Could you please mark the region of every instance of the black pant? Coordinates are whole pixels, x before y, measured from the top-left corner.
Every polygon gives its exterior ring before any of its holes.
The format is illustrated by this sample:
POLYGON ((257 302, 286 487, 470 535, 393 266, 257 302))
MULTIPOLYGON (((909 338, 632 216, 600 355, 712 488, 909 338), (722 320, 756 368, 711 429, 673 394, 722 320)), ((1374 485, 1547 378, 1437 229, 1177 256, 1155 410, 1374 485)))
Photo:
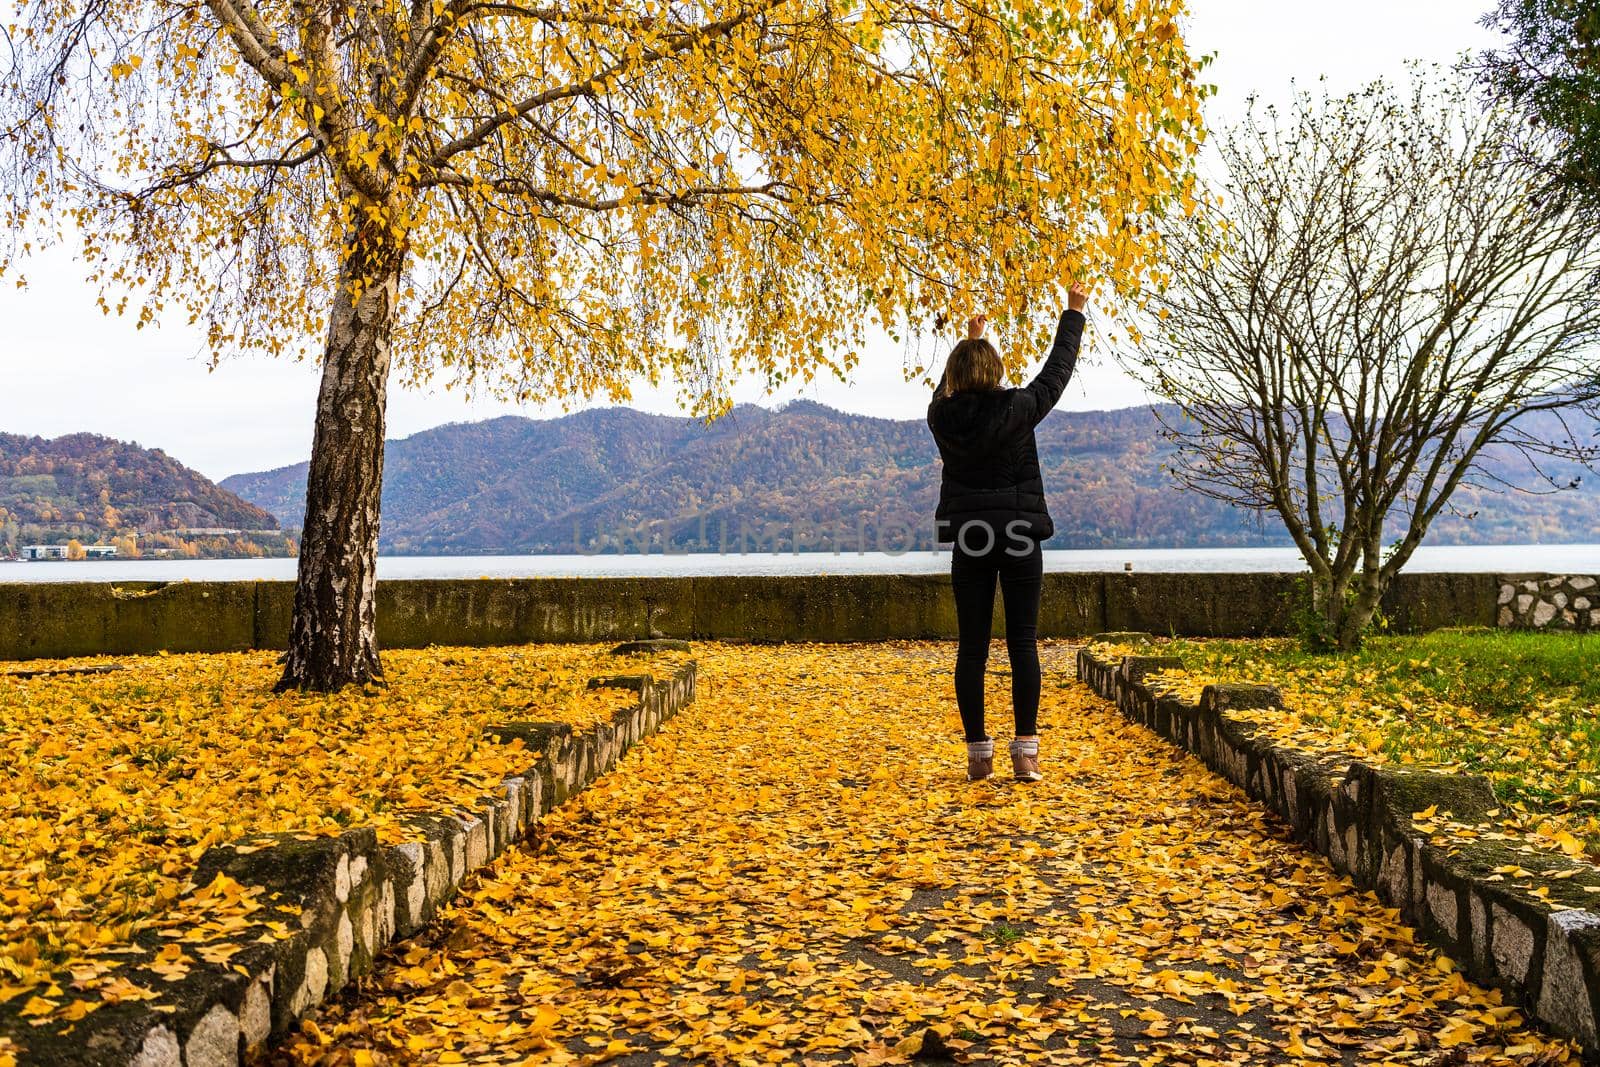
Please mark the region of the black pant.
POLYGON ((1012 554, 1025 546, 1003 539, 981 555, 968 554, 958 545, 952 551, 951 578, 958 619, 959 643, 955 673, 957 702, 967 742, 985 741, 984 677, 990 642, 995 584, 998 576, 1004 603, 1007 648, 1012 674, 1012 697, 1016 736, 1031 736, 1037 732, 1037 717, 1041 686, 1041 671, 1037 648, 1037 625, 1042 583, 1042 552, 1037 542, 1023 555, 1012 554))

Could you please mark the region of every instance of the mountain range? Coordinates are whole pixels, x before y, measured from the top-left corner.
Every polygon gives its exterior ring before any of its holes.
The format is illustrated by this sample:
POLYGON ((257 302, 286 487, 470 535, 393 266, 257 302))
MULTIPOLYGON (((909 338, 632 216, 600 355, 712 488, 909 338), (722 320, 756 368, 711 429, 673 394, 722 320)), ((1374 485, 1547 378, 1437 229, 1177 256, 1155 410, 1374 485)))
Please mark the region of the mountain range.
MULTIPOLYGON (((592 409, 545 421, 514 417, 443 426, 387 443, 381 548, 392 554, 558 553, 604 549, 638 552, 644 546, 733 551, 788 550, 795 547, 881 550, 929 546, 939 478, 936 449, 922 420, 889 420, 844 412, 801 400, 775 410, 744 404, 712 423, 621 408, 592 409)), ((1051 413, 1038 428, 1039 452, 1057 532, 1051 548, 1263 546, 1289 543, 1276 521, 1176 488, 1165 468, 1173 453, 1148 407, 1112 411, 1051 413)), ((1496 493, 1464 486, 1452 512, 1436 521, 1429 544, 1600 542, 1600 487, 1592 477, 1573 490, 1552 494, 1496 493)), ((221 487, 278 517, 286 530, 299 530, 307 467, 303 464, 226 478, 221 487)), ((1520 477, 1511 458, 1490 459, 1508 479, 1520 477)))

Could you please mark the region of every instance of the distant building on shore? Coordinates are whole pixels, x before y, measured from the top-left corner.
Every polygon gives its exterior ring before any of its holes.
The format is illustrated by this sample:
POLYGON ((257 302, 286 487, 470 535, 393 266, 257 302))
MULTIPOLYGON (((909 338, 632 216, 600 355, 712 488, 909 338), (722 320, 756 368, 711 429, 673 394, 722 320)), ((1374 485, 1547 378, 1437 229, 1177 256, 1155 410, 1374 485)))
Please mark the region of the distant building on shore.
MULTIPOLYGON (((25 561, 68 560, 73 558, 72 545, 25 545, 20 550, 20 558, 25 561)), ((95 544, 81 547, 83 559, 106 559, 115 558, 118 554, 117 546, 111 545, 95 544)))

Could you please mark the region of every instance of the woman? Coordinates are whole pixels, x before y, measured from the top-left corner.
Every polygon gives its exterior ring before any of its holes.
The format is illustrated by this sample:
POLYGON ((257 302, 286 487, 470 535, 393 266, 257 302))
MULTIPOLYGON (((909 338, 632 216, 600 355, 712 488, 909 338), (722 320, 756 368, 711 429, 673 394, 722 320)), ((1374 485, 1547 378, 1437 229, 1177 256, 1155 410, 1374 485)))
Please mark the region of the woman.
POLYGON ((1026 782, 1042 781, 1036 731, 1041 678, 1036 639, 1042 580, 1041 542, 1053 535, 1054 527, 1046 506, 1034 429, 1059 399, 1074 370, 1084 327, 1087 289, 1074 282, 1048 358, 1036 378, 1022 389, 1000 388, 1004 368, 993 345, 983 338, 987 320, 981 316, 970 320, 967 337, 952 352, 928 410, 928 420, 944 466, 936 523, 938 543, 954 543, 951 572, 960 635, 954 683, 967 746, 969 779, 982 780, 993 776, 994 743, 984 728, 984 676, 989 647, 996 578, 1003 593, 1015 728, 1010 753, 1015 779, 1026 782))

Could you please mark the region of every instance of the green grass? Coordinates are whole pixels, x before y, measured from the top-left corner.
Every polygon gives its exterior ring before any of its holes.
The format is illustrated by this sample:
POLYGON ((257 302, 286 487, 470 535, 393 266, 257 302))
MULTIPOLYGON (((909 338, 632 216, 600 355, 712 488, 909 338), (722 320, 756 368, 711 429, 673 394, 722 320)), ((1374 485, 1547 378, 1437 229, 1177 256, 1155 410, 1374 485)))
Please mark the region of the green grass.
POLYGON ((1349 678, 1375 668, 1386 678, 1491 716, 1525 713, 1555 693, 1592 706, 1600 703, 1600 633, 1560 633, 1465 628, 1441 630, 1418 636, 1380 636, 1369 638, 1360 652, 1350 655, 1305 652, 1296 642, 1252 641, 1173 642, 1186 662, 1210 666, 1231 659, 1237 662, 1264 661, 1280 668, 1307 670, 1343 670, 1349 678))
POLYGON ((998 922, 985 933, 986 939, 1002 946, 1008 946, 1020 940, 1026 935, 1026 931, 1020 927, 1004 922, 998 922))
POLYGON ((1455 768, 1487 776, 1502 801, 1537 816, 1552 816, 1588 842, 1600 840, 1600 634, 1519 632, 1488 629, 1450 629, 1417 636, 1376 636, 1355 654, 1311 654, 1291 640, 1173 641, 1161 650, 1184 660, 1185 672, 1169 681, 1192 696, 1209 681, 1260 681, 1281 687, 1289 711, 1266 725, 1284 737, 1296 737, 1372 759, 1455 768))

